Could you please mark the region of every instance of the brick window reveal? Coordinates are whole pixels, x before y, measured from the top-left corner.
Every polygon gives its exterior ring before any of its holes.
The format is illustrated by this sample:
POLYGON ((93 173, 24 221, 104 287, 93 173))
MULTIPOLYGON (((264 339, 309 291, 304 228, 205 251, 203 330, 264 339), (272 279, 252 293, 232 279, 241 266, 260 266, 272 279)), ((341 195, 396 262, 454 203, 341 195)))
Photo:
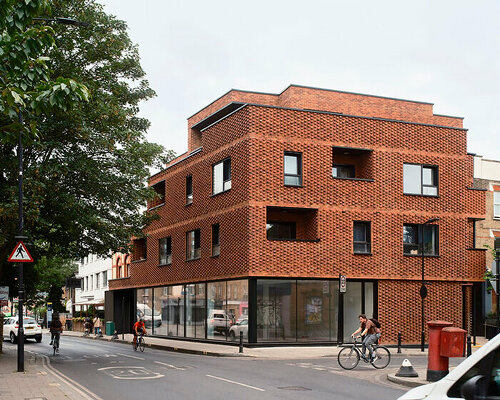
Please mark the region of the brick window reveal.
POLYGON ((152 187, 156 194, 155 198, 149 202, 148 207, 149 209, 163 205, 165 202, 165 181, 160 181, 152 186, 152 187))
POLYGON ((134 239, 133 242, 133 246, 132 261, 146 260, 147 251, 146 244, 146 238, 140 238, 138 239, 134 239))

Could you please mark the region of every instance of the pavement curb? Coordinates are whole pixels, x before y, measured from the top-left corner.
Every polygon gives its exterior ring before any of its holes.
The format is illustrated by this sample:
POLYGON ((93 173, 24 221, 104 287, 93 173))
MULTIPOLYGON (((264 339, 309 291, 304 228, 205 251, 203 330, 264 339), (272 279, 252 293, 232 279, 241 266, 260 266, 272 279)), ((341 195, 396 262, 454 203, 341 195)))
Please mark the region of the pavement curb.
MULTIPOLYGON (((412 378, 406 378, 398 377, 394 374, 387 374, 387 379, 391 382, 408 387, 413 388, 424 385, 431 382, 425 382, 413 380, 411 380, 412 378)), ((422 379, 420 378, 413 378, 415 379, 422 379)))

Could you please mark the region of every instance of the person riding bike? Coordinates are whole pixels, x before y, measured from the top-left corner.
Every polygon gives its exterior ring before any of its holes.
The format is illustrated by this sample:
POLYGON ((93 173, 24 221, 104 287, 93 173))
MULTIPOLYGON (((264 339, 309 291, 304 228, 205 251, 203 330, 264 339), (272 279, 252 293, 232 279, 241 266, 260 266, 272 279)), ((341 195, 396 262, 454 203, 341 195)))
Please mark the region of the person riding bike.
POLYGON ((359 333, 361 332, 361 337, 363 337, 361 355, 364 359, 366 356, 366 348, 369 352, 370 363, 376 361, 376 356, 373 355, 373 344, 375 344, 381 336, 381 331, 375 324, 372 320, 367 318, 365 314, 359 314, 360 327, 356 331, 352 333, 351 337, 355 337, 359 333))
POLYGON ((140 334, 147 335, 147 333, 144 322, 143 318, 141 318, 133 325, 133 329, 134 337, 133 341, 134 349, 137 345, 137 338, 140 334))
POLYGON ((57 347, 57 352, 59 348, 60 338, 60 334, 63 330, 63 326, 58 314, 54 314, 53 319, 51 323, 50 329, 51 335, 51 340, 50 345, 54 345, 53 344, 56 339, 57 347))

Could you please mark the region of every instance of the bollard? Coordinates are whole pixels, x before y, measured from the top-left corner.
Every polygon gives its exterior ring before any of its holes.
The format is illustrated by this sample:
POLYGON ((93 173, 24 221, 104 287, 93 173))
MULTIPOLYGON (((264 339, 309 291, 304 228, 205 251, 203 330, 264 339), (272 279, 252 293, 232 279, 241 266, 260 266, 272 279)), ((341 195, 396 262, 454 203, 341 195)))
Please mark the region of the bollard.
POLYGON ((467 336, 467 357, 469 357, 472 353, 472 348, 471 337, 469 336, 467 336))
POLYGON ((398 340, 397 349, 397 353, 401 353, 402 336, 401 332, 398 332, 398 337, 397 342, 398 340))
POLYGON ((243 353, 243 332, 241 331, 240 330, 239 346, 239 353, 243 353))

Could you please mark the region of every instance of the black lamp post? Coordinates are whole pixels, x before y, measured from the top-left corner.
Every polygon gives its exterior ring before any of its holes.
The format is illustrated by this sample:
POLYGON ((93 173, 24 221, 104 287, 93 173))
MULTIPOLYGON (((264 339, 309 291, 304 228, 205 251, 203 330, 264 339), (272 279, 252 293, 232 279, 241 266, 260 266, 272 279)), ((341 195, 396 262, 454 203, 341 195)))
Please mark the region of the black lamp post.
POLYGON ((425 226, 434 222, 439 221, 439 218, 432 218, 423 223, 422 226, 420 235, 421 253, 421 277, 422 275, 420 292, 421 302, 421 351, 424 352, 425 342, 425 313, 424 300, 427 296, 427 288, 425 284, 425 257, 424 236, 424 232, 425 226))
MULTIPOLYGON (((19 300, 18 305, 18 331, 17 372, 24 372, 24 325, 23 317, 24 287, 24 278, 23 263, 18 263, 18 296, 19 300)), ((23 236, 24 232, 23 199, 23 157, 22 134, 23 117, 21 110, 18 113, 18 118, 20 125, 18 137, 18 147, 17 151, 18 159, 18 183, 19 187, 18 192, 18 212, 19 216, 18 229, 18 234, 14 239, 21 240, 26 240, 28 237, 23 236)), ((52 22, 68 25, 87 26, 87 23, 82 22, 68 18, 56 18, 52 19, 44 18, 34 18, 35 21, 52 22)))

